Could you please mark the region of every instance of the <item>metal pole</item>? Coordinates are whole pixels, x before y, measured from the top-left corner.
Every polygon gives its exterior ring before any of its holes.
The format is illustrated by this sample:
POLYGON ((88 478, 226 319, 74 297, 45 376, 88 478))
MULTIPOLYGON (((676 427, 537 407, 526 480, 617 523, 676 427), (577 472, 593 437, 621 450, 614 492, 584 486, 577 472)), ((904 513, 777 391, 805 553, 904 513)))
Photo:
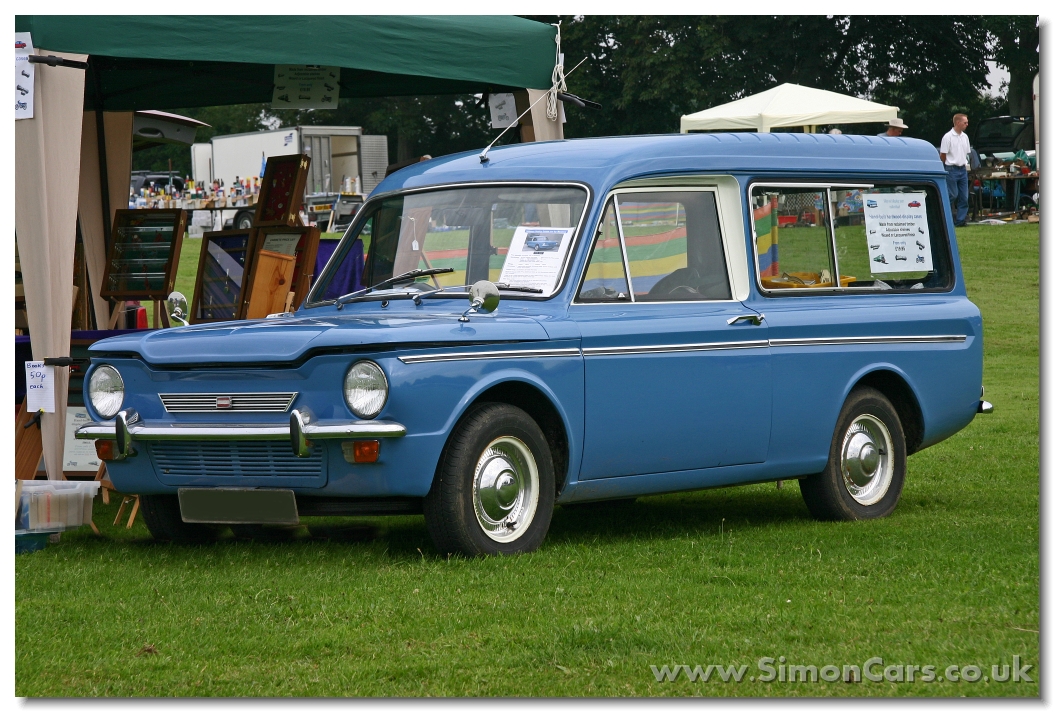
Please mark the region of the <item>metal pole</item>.
POLYGON ((107 158, 104 122, 103 97, 100 78, 96 60, 92 56, 91 64, 95 94, 95 109, 97 141, 103 214, 104 242, 108 253, 110 245, 112 227, 109 190, 107 158))

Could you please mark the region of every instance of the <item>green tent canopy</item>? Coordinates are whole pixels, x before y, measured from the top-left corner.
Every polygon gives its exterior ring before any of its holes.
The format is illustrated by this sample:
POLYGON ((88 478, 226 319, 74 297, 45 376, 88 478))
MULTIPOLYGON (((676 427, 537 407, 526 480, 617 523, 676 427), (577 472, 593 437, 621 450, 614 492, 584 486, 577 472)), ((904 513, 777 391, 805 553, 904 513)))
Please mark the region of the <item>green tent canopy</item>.
POLYGON ((88 54, 90 67, 85 87, 85 109, 96 109, 100 90, 105 111, 167 109, 271 102, 275 64, 305 64, 341 67, 341 97, 359 97, 463 93, 549 87, 555 60, 555 27, 512 16, 197 16, 15 16, 16 31, 32 33, 33 45, 40 50, 88 54))

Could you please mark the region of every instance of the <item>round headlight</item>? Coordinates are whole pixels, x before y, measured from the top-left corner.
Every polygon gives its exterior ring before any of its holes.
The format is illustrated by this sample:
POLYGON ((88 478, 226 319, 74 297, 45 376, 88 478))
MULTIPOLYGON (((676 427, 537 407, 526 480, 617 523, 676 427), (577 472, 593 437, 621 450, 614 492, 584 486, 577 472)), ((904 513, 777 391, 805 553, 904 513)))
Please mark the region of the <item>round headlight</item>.
POLYGON ((90 378, 88 391, 93 406, 99 415, 107 419, 116 415, 123 404, 124 390, 123 380, 117 370, 108 365, 103 365, 94 369, 90 378))
POLYGON ((366 360, 356 362, 348 371, 344 383, 344 391, 346 402, 353 413, 361 418, 372 418, 381 412, 386 402, 388 394, 388 383, 382 370, 376 363, 366 360))

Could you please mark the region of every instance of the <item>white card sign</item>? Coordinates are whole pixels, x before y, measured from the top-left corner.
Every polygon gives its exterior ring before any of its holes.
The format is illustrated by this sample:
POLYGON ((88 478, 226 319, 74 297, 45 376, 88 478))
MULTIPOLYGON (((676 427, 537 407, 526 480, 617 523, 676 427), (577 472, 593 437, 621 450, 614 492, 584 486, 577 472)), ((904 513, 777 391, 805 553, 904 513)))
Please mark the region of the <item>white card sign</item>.
POLYGON ((508 127, 517 125, 517 115, 514 94, 510 93, 494 93, 489 95, 489 106, 491 118, 491 126, 495 129, 503 129, 508 127))
POLYGON ((55 412, 54 373, 54 366, 45 366, 43 361, 25 361, 27 393, 27 412, 34 413, 40 410, 50 413, 55 412))
POLYGON ((267 234, 261 249, 290 256, 296 255, 296 247, 300 239, 300 234, 267 234))
POLYGON ((871 194, 862 194, 870 268, 873 275, 913 272, 928 272, 933 270, 931 245, 927 218, 925 193, 893 193, 871 194))
POLYGON ((95 440, 79 440, 75 438, 75 433, 78 428, 92 422, 85 407, 68 406, 67 410, 63 462, 63 470, 74 472, 95 472, 99 469, 100 463, 94 444, 95 440))
POLYGON ((336 109, 340 91, 340 68, 317 65, 275 65, 272 109, 320 109, 327 108, 336 109))
POLYGON ((539 288, 546 297, 555 289, 575 228, 557 228, 518 226, 511 241, 501 273, 499 281, 509 285, 539 288))
POLYGON ((28 58, 33 52, 31 33, 23 33, 15 32, 15 120, 33 118, 34 112, 35 65, 29 63, 28 58))

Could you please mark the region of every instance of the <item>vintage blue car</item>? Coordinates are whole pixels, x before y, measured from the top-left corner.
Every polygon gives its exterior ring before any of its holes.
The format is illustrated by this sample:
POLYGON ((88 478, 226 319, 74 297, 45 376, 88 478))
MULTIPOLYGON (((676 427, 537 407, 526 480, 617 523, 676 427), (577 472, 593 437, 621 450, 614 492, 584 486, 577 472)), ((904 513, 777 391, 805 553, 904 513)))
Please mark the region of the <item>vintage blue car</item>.
POLYGON ((731 133, 589 139, 498 147, 483 159, 471 152, 423 162, 392 174, 371 194, 297 313, 120 336, 94 344, 84 392, 92 419, 77 435, 94 440, 118 491, 141 494, 142 516, 156 538, 200 541, 229 526, 292 525, 305 516, 422 513, 438 551, 474 555, 530 552, 544 541, 555 505, 796 478, 810 513, 821 519, 858 520, 889 515, 898 503, 911 454, 949 437, 992 408, 982 398, 982 319, 967 297, 948 205, 945 172, 932 145, 917 140, 885 137, 731 133), (909 234, 928 263, 872 260, 873 248, 891 257, 909 234), (543 228, 568 246, 556 251, 509 249, 543 228), (364 288, 344 295, 338 287, 363 251, 351 247, 365 242, 364 288), (921 205, 898 213, 907 199, 921 205))

